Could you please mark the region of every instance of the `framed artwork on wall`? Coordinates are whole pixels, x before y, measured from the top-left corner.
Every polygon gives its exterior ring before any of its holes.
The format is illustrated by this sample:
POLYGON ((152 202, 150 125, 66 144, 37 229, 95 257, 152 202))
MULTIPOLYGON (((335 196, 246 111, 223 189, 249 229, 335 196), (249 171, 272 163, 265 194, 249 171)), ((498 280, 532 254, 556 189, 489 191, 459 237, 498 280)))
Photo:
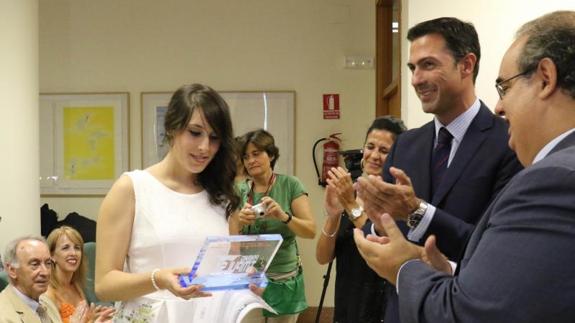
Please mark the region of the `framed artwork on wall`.
POLYGON ((169 150, 169 145, 165 139, 164 118, 172 92, 141 92, 141 112, 142 124, 141 128, 142 146, 142 170, 161 160, 169 150))
MULTIPOLYGON (((280 152, 280 156, 275 167, 275 171, 285 174, 294 175, 294 129, 295 107, 295 91, 218 91, 229 105, 235 135, 239 136, 249 131, 261 128, 268 130, 274 137, 280 152)), ((162 159, 170 148, 165 140, 164 125, 164 118, 172 93, 168 92, 142 92, 141 96, 142 132, 142 168, 148 167, 162 159)))
POLYGON ((129 168, 129 93, 40 93, 40 188, 42 196, 63 195, 104 195, 119 176, 129 168))

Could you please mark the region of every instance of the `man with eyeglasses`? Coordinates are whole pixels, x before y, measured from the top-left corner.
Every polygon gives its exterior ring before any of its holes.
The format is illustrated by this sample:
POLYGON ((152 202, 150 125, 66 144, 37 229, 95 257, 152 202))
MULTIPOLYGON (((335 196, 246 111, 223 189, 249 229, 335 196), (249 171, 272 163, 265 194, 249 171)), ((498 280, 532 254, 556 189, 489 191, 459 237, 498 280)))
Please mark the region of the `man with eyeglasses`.
POLYGON ((30 236, 17 239, 8 244, 4 255, 5 269, 8 275, 10 283, 0 294, 0 323, 17 322, 36 322, 40 323, 51 322, 61 322, 59 314, 55 308, 46 306, 40 303, 40 295, 46 292, 49 284, 52 265, 49 248, 43 238, 30 236))
POLYGON ((575 11, 559 11, 545 15, 522 26, 517 33, 516 38, 502 59, 496 86, 500 98, 495 111, 506 118, 509 124, 509 145, 517 154, 519 160, 526 168, 512 179, 491 203, 472 234, 456 272, 452 275, 446 260, 431 242, 423 248, 406 241, 389 214, 378 216, 376 220, 389 236, 384 238, 364 237, 361 231, 356 231, 354 237, 360 252, 371 268, 397 286, 401 321, 405 323, 426 322, 512 322, 516 323, 539 322, 573 322, 575 315, 575 276, 575 127, 575 11))
MULTIPOLYGON (((507 126, 503 120, 492 113, 476 96, 474 85, 479 70, 480 48, 477 32, 472 24, 448 16, 419 23, 410 29, 407 38, 411 42, 408 66, 412 73, 411 82, 422 104, 423 111, 434 115, 435 119, 419 128, 410 130, 399 136, 387 158, 382 178, 375 176, 359 179, 358 192, 364 203, 364 210, 376 225, 375 232, 384 233, 374 220, 376 216, 385 212, 391 214, 411 241, 422 244, 428 236, 434 235, 439 248, 453 261, 457 261, 473 228, 492 199, 522 167, 506 143, 508 139, 507 126)), ((399 323, 399 313, 395 288, 390 285, 386 292, 388 300, 384 322, 399 323)))

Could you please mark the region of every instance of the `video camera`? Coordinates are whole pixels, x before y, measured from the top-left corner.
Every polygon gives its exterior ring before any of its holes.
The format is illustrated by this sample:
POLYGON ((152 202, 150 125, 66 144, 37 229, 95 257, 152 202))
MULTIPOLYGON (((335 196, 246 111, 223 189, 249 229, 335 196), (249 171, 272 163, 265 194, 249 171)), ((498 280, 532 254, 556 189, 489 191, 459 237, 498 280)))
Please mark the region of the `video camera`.
POLYGON ((339 153, 343 156, 345 165, 346 168, 351 175, 352 181, 355 182, 361 175, 363 171, 361 165, 361 161, 363 157, 363 153, 361 149, 350 150, 342 151, 339 153))

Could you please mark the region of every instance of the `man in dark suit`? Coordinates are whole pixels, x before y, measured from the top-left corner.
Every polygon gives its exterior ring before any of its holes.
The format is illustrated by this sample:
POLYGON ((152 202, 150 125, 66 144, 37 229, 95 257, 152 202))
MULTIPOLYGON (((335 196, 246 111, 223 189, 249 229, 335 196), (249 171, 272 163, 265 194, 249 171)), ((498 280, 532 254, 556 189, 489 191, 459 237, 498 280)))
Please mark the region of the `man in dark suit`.
MULTIPOLYGON (((434 114, 434 120, 419 128, 407 131, 398 138, 387 158, 383 176, 386 184, 376 177, 359 180, 361 186, 373 187, 373 203, 369 203, 364 207, 369 215, 387 212, 397 220, 404 221, 409 228, 408 238, 415 242, 422 241, 431 233, 438 235, 438 245, 449 258, 457 260, 468 236, 491 200, 521 167, 514 154, 507 145, 507 126, 504 121, 493 114, 475 95, 474 83, 479 70, 480 50, 478 37, 473 25, 454 18, 444 17, 423 22, 411 28, 407 36, 411 43, 408 66, 412 72, 411 82, 422 104, 424 112, 434 114), (438 133, 447 131, 451 139, 444 156, 443 175, 439 175, 438 166, 434 161, 440 139, 438 133)), ((370 194, 371 190, 365 190, 364 194, 370 194)))
MULTIPOLYGON (((479 70, 480 50, 478 36, 473 25, 454 18, 445 17, 422 22, 409 30, 407 38, 411 42, 408 66, 412 73, 411 82, 422 104, 424 112, 434 114, 434 120, 419 128, 408 131, 399 136, 387 158, 383 174, 384 182, 377 176, 359 179, 360 196, 368 201, 364 206, 369 217, 386 212, 399 221, 403 231, 413 242, 422 242, 431 234, 435 234, 440 248, 451 260, 458 260, 473 228, 490 202, 504 186, 522 168, 508 144, 507 124, 493 113, 476 97, 474 83, 479 70), (442 150, 442 133, 449 141, 442 150)), ((395 289, 392 285, 386 291, 387 297, 386 322, 400 322, 395 289)))
POLYGON ((405 240, 395 223, 388 214, 377 216, 376 220, 388 237, 365 239, 361 231, 355 232, 355 240, 362 255, 373 270, 397 286, 402 323, 423 322, 552 322, 556 323, 573 322, 575 315, 575 277, 575 128, 575 11, 564 11, 549 14, 528 23, 521 28, 502 61, 496 85, 500 98, 496 111, 507 118, 510 125, 509 144, 526 168, 512 179, 491 203, 472 235, 455 275, 450 275, 450 268, 429 237, 424 249, 405 240))

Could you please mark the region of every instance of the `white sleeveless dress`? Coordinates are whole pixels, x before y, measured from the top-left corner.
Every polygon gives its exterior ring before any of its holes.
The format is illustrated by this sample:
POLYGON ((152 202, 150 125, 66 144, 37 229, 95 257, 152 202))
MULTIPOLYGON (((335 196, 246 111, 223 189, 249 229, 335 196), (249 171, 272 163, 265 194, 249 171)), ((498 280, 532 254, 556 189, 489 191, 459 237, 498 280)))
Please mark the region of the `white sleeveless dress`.
MULTIPOLYGON (((207 235, 229 235, 224 208, 210 204, 206 190, 196 194, 183 194, 171 190, 146 171, 137 170, 126 173, 132 179, 135 195, 135 214, 129 250, 125 266, 125 272, 150 272, 156 268, 191 267, 207 235)), ((221 307, 226 305, 228 293, 215 293, 210 297, 185 300, 176 297, 168 291, 159 291, 120 304, 114 322, 156 322, 161 323, 198 322, 221 322, 221 307)))

